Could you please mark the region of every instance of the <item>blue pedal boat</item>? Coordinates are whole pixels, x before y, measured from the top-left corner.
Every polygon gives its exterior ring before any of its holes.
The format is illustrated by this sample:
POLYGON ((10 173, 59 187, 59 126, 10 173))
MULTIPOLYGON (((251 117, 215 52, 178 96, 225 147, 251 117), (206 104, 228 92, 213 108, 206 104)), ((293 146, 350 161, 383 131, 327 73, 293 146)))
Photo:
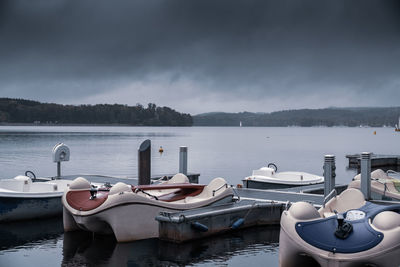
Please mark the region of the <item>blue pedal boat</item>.
POLYGON ((378 205, 364 200, 364 196, 358 189, 350 188, 328 201, 326 205, 317 211, 311 204, 304 202, 297 202, 282 213, 280 236, 280 266, 286 267, 291 266, 300 266, 316 264, 322 266, 378 266, 387 267, 400 265, 400 204, 384 205, 378 205))

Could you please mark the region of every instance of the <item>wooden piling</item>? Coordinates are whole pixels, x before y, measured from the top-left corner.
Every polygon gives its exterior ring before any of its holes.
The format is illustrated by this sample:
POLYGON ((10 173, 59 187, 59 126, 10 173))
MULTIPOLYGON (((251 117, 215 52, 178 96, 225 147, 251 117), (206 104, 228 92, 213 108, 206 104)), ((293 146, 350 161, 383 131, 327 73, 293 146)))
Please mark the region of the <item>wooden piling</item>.
POLYGON ((138 184, 141 185, 146 185, 150 184, 151 176, 151 142, 148 138, 147 140, 143 141, 140 146, 138 152, 138 184))

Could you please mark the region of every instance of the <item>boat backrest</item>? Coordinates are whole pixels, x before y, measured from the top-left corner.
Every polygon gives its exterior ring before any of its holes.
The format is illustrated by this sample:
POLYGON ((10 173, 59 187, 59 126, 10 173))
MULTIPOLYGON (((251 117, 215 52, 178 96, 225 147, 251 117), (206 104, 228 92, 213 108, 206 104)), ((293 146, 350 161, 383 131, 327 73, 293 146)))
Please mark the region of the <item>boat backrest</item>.
POLYGON ((321 208, 319 211, 322 216, 327 217, 326 214, 333 213, 331 212, 337 211, 338 213, 342 213, 347 211, 348 210, 353 209, 357 209, 365 205, 366 201, 365 201, 363 193, 359 190, 354 188, 348 188, 339 195, 337 197, 333 198, 327 202, 325 208, 321 208))
POLYGON ((271 177, 275 175, 275 173, 274 169, 267 167, 263 167, 257 170, 253 170, 252 175, 255 176, 264 176, 271 177))
POLYGON ((223 193, 229 186, 224 178, 218 177, 219 178, 214 178, 209 184, 205 186, 202 192, 196 196, 192 197, 186 197, 185 201, 186 203, 195 202, 211 198, 223 193))
POLYGON ((189 179, 188 178, 185 174, 180 173, 176 173, 178 174, 175 174, 172 178, 162 184, 166 184, 183 183, 189 183, 189 179))
POLYGON ((109 192, 109 195, 113 195, 120 194, 122 192, 132 192, 132 188, 131 186, 126 184, 122 182, 119 182, 112 186, 109 192))
MULTIPOLYGON (((371 179, 381 179, 379 180, 386 179, 390 179, 390 178, 382 169, 378 169, 371 172, 371 179)), ((357 174, 354 178, 354 180, 361 180, 361 174, 357 174)))

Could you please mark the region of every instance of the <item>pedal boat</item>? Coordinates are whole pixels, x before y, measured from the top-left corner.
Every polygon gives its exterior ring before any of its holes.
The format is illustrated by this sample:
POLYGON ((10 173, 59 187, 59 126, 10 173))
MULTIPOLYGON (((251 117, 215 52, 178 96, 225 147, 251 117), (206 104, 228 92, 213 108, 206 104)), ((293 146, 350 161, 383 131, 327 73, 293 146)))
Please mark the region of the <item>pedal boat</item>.
POLYGON ((10 179, 0 179, 0 222, 34 219, 54 216, 62 214, 62 207, 61 198, 64 192, 68 187, 72 180, 56 179, 53 180, 41 178, 36 179, 42 181, 36 181, 27 176, 20 175, 10 179))
POLYGON ((252 170, 252 175, 243 179, 242 181, 245 188, 264 189, 276 189, 289 188, 299 186, 303 186, 322 183, 324 182, 324 177, 304 172, 296 172, 292 171, 282 172, 278 172, 275 164, 270 163, 267 167, 263 167, 257 170, 252 170))
MULTIPOLYGON (((400 180, 395 178, 388 175, 391 171, 385 172, 379 168, 371 173, 371 199, 400 201, 400 180)), ((348 188, 354 188, 361 189, 361 175, 359 174, 354 177, 352 182, 348 186, 348 188)))
POLYGON ((188 182, 188 178, 182 174, 177 174, 166 183, 153 185, 132 186, 120 182, 108 189, 99 188, 97 192, 91 192, 91 185, 85 178, 76 178, 62 197, 62 202, 64 206, 63 221, 65 231, 84 230, 101 234, 114 234, 118 242, 124 242, 152 238, 158 238, 159 234, 158 223, 154 218, 162 211, 170 212, 187 210, 207 206, 227 203, 233 201, 233 190, 223 178, 215 178, 207 185, 192 184, 188 182))
POLYGON ((384 206, 365 201, 362 193, 358 189, 350 188, 328 201, 326 205, 317 211, 311 204, 304 202, 296 202, 287 210, 282 213, 281 221, 279 257, 280 266, 284 267, 293 266, 309 266, 317 263, 321 266, 377 266, 386 267, 400 265, 400 205, 392 205, 384 206))

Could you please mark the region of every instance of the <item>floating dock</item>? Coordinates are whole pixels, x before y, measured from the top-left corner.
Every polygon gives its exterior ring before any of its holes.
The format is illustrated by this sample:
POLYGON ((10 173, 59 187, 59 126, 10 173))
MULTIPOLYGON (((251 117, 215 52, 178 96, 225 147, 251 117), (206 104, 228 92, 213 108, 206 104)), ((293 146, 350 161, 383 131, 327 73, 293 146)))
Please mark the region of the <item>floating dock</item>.
POLYGON ((323 205, 324 196, 312 194, 295 192, 284 192, 275 190, 239 189, 238 187, 237 192, 239 201, 223 205, 207 207, 191 210, 179 212, 162 212, 155 218, 159 223, 159 238, 163 240, 178 243, 210 236, 213 235, 253 226, 268 225, 279 225, 282 212, 284 211, 289 202, 306 201, 312 204, 317 208, 323 205))
MULTIPOLYGON (((390 168, 394 169, 395 171, 400 170, 400 155, 389 155, 371 154, 371 168, 381 168, 385 169, 390 168)), ((348 167, 349 165, 349 168, 355 168, 360 169, 361 167, 361 154, 349 154, 351 155, 346 155, 346 159, 347 157, 349 161, 348 167)))

